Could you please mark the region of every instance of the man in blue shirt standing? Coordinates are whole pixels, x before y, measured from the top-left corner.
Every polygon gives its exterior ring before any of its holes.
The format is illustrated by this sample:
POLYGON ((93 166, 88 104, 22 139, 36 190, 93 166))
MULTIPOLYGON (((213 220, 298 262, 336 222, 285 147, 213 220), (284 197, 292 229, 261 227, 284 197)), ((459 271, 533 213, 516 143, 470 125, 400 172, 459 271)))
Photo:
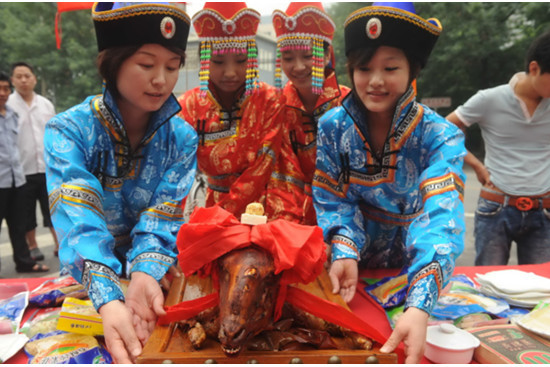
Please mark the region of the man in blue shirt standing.
POLYGON ((10 240, 13 250, 13 257, 17 272, 44 272, 49 271, 48 267, 33 260, 30 255, 25 238, 24 221, 20 208, 21 192, 21 188, 25 183, 25 178, 20 161, 19 152, 17 146, 18 125, 16 113, 6 105, 7 100, 12 90, 10 79, 6 74, 0 72, 0 223, 5 217, 8 227, 10 240))

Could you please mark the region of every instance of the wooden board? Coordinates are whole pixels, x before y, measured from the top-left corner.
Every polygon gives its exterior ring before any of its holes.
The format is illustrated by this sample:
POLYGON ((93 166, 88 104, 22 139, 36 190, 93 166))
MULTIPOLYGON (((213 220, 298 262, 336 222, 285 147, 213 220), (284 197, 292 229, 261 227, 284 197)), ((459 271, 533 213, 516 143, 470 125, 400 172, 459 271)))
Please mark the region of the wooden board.
MULTIPOLYGON (((338 356, 342 363, 366 363, 367 358, 372 358, 368 361, 372 363, 375 357, 380 364, 397 363, 397 357, 396 353, 384 354, 379 352, 379 345, 370 351, 360 350, 333 350, 283 351, 250 351, 244 350, 236 357, 227 357, 223 352, 219 343, 208 338, 202 350, 195 350, 188 339, 187 335, 173 323, 167 326, 157 326, 144 348, 141 356, 137 358, 137 363, 186 363, 201 364, 208 360, 212 360, 218 363, 245 363, 255 361, 262 364, 274 363, 278 364, 289 363, 294 358, 300 358, 303 363, 328 363, 329 357, 338 356)), ((165 303, 168 307, 186 300, 190 300, 212 293, 212 284, 210 278, 200 278, 196 276, 186 278, 184 277, 174 280, 165 303)), ((324 270, 317 280, 307 285, 298 285, 298 287, 320 297, 341 305, 349 310, 348 307, 340 296, 332 294, 330 280, 324 270)))

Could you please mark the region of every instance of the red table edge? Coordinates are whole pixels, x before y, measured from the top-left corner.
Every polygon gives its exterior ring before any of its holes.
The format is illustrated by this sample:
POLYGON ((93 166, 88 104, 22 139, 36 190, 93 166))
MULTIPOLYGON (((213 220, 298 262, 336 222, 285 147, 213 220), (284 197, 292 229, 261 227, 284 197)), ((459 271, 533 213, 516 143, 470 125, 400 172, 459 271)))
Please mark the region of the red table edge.
MULTIPOLYGON (((357 294, 349 304, 351 310, 365 319, 365 321, 372 322, 385 335, 389 336, 392 330, 387 319, 384 309, 365 292, 362 286, 359 286, 357 294)), ((550 262, 539 264, 516 265, 478 266, 460 266, 455 268, 454 274, 464 274, 473 279, 477 273, 484 274, 493 271, 509 269, 514 269, 534 273, 538 275, 550 278, 550 262)), ((0 283, 12 284, 17 283, 26 283, 31 291, 46 281, 52 279, 56 279, 53 277, 45 278, 24 278, 0 279, 0 283)), ((376 269, 372 270, 361 270, 359 276, 371 278, 380 278, 397 275, 399 271, 395 269, 376 269)), ((3 363, 9 364, 19 364, 28 363, 27 358, 24 352, 21 351, 3 363)), ((27 308, 23 318, 22 323, 28 319, 32 313, 32 309, 27 308)), ((420 363, 430 363, 425 357, 420 363)), ((400 360, 400 363, 404 362, 400 360)))

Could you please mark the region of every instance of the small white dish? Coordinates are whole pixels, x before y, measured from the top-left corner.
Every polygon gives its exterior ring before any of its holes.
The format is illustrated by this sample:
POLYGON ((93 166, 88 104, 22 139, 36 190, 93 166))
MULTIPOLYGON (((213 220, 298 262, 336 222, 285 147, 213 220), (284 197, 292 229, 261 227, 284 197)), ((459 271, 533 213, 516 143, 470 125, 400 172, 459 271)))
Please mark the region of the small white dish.
POLYGON ((429 326, 427 330, 427 338, 424 356, 435 363, 444 364, 466 364, 471 362, 475 348, 479 347, 480 343, 478 339, 470 333, 451 324, 445 323, 437 325, 429 326))

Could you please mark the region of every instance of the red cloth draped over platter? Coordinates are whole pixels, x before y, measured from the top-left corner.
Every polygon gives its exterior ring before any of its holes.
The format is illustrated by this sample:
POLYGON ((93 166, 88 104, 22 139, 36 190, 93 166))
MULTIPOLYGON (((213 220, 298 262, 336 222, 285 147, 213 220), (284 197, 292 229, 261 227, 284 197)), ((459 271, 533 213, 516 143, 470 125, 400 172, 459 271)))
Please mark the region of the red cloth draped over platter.
MULTIPOLYGON (((274 320, 279 318, 283 303, 287 301, 309 313, 364 335, 382 343, 385 339, 382 334, 346 309, 329 301, 322 299, 296 288, 287 286, 293 283, 308 283, 316 279, 322 270, 327 257, 321 227, 301 225, 283 220, 276 220, 269 223, 252 226, 242 224, 230 213, 220 207, 215 206, 208 208, 197 208, 192 214, 188 223, 183 225, 178 234, 177 243, 179 252, 178 259, 183 272, 187 276, 197 272, 202 276, 211 275, 216 280, 215 260, 232 250, 246 247, 254 244, 270 252, 273 256, 276 274, 281 273, 281 285, 275 308, 274 320)), ((167 314, 159 318, 159 325, 193 317, 205 309, 215 306, 219 300, 216 292, 201 298, 180 303, 166 308, 167 314)))

